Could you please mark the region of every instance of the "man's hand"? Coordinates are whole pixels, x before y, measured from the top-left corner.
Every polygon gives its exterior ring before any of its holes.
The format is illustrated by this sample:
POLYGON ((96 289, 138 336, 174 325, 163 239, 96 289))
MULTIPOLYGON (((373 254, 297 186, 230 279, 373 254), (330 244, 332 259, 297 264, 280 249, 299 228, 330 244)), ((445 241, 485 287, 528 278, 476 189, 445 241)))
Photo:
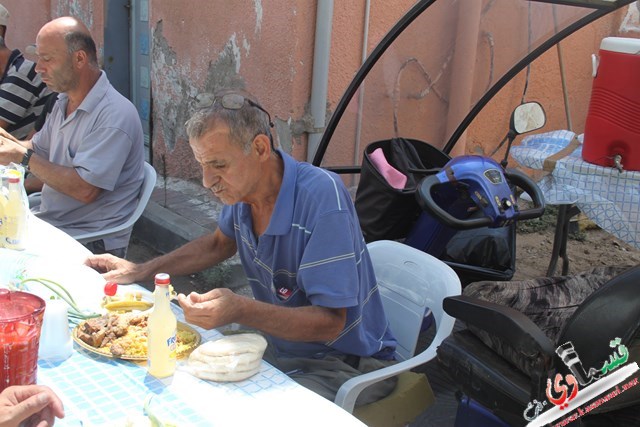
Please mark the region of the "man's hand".
POLYGON ((0 135, 0 164, 7 165, 12 162, 18 164, 22 161, 22 158, 27 149, 20 144, 21 143, 16 142, 14 138, 10 139, 0 135))
POLYGON ((55 423, 55 418, 64 418, 64 408, 61 400, 49 387, 37 385, 27 385, 25 386, 12 386, 7 388, 0 393, 0 427, 35 426, 42 427, 51 426, 55 423))
POLYGON ((269 335, 292 341, 329 341, 335 339, 345 327, 346 317, 346 308, 330 308, 318 306, 284 307, 259 301, 236 294, 226 288, 216 288, 204 294, 190 293, 187 297, 183 294, 178 294, 178 301, 184 312, 185 319, 188 323, 196 325, 206 329, 211 329, 234 323, 239 323, 246 327, 257 329, 269 335))
POLYGON ((200 294, 193 292, 186 296, 183 294, 178 294, 178 301, 184 312, 185 319, 188 323, 196 325, 206 329, 211 329, 232 323, 236 320, 239 299, 244 298, 235 294, 231 290, 224 288, 216 288, 204 294, 200 294))
POLYGON ((124 259, 115 256, 111 254, 104 254, 100 255, 94 255, 90 256, 85 260, 84 264, 101 273, 105 280, 110 281, 114 281, 120 284, 129 284, 139 279, 137 275, 137 269, 138 265, 124 259))
POLYGON ((15 142, 19 142, 19 140, 17 139, 3 128, 4 127, 0 127, 0 137, 3 137, 11 140, 15 142))

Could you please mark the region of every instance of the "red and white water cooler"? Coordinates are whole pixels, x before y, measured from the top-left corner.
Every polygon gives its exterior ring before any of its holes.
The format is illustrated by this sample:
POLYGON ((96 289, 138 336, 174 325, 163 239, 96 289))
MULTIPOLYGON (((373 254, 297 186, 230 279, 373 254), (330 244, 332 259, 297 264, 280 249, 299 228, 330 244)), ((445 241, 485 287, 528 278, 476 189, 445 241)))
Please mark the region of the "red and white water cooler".
POLYGON ((582 156, 586 162, 609 167, 615 166, 614 160, 618 155, 624 170, 640 171, 640 39, 615 37, 607 37, 602 40, 599 52, 599 62, 594 58, 594 78, 591 97, 585 127, 582 156))

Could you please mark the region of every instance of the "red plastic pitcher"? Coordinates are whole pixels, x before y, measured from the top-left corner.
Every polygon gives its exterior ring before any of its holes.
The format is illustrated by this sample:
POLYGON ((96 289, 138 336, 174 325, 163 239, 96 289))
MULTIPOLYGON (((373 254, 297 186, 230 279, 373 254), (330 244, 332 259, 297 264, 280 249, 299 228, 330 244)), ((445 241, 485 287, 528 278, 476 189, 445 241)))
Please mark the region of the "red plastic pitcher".
POLYGON ((45 306, 44 300, 37 296, 26 292, 13 292, 6 289, 0 289, 0 391, 11 385, 20 385, 35 384, 37 377, 37 365, 39 340, 45 306))

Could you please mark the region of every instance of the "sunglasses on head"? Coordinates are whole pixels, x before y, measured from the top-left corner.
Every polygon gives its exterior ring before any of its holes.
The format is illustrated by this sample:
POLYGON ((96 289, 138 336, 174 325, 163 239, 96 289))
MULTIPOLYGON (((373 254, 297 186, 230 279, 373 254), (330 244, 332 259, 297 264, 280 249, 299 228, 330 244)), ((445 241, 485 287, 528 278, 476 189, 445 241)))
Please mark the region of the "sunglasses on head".
MULTIPOLYGON (((269 127, 273 128, 274 124, 269 113, 265 109, 255 102, 250 99, 246 98, 243 95, 231 93, 233 94, 226 94, 218 98, 215 98, 214 103, 219 100, 221 105, 226 109, 233 110, 240 110, 245 104, 245 102, 251 106, 258 109, 263 112, 268 116, 268 121, 269 127)), ((275 149, 271 132, 269 132, 269 137, 272 150, 276 150, 275 149)), ((259 132, 256 136, 260 134, 259 132)))

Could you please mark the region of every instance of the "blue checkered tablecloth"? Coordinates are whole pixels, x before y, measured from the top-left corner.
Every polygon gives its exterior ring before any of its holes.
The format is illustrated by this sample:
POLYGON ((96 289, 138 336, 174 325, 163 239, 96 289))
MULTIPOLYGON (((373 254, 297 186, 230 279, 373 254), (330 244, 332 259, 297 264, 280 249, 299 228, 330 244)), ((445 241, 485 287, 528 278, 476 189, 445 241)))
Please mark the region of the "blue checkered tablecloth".
MULTIPOLYGON (((640 249, 640 171, 619 171, 614 168, 598 166, 582 160, 582 146, 579 146, 576 150, 562 159, 558 160, 552 172, 541 179, 538 184, 543 193, 548 204, 575 204, 583 213, 600 227, 628 244, 640 249)), ((545 159, 566 147, 576 134, 569 131, 560 130, 536 135, 531 135, 524 138, 519 146, 512 147, 511 154, 516 161, 522 165, 533 169, 542 170, 545 159)), ((577 139, 582 140, 580 135, 577 139)))
MULTIPOLYGON (((282 426, 322 426, 329 425, 352 426, 364 426, 361 422, 329 401, 299 385, 284 374, 264 361, 258 374, 244 381, 229 383, 219 383, 201 380, 181 370, 180 365, 186 361, 179 361, 176 373, 168 379, 158 379, 147 374, 146 364, 109 358, 86 350, 74 343, 74 353, 67 359, 56 364, 40 359, 38 369, 38 383, 50 386, 63 399, 66 415, 63 420, 57 420, 56 425, 67 426, 122 427, 128 419, 139 419, 143 414, 144 399, 149 395, 153 396, 150 405, 154 413, 162 420, 183 427, 275 424, 282 426)), ((221 337, 220 331, 195 328, 202 335, 202 342, 221 337)), ((179 320, 183 322, 183 314, 179 306, 172 304, 172 308, 179 320)))
MULTIPOLYGON (((56 421, 56 426, 111 427, 123 427, 127 421, 135 421, 135 426, 144 426, 143 406, 146 398, 152 396, 150 408, 162 420, 180 427, 277 425, 283 427, 340 425, 364 427, 359 420, 328 400, 296 383, 280 371, 263 361, 259 373, 244 381, 229 383, 219 383, 201 380, 180 369, 185 360, 178 361, 178 369, 172 377, 160 380, 148 375, 145 363, 140 364, 99 355, 86 350, 74 343, 74 350, 69 358, 56 364, 42 359, 38 363, 38 383, 50 386, 63 400, 66 418, 56 421)), ((64 285, 82 308, 94 311, 98 309, 105 281, 102 276, 82 264, 90 252, 70 236, 30 214, 26 250, 14 251, 0 248, 0 288, 33 277, 44 277, 64 285)), ((202 335, 202 342, 222 337, 221 332, 194 327, 202 335)), ((34 284, 25 289, 48 299, 50 293, 34 284)), ((184 321, 183 312, 177 304, 171 306, 179 321, 184 321)), ((150 292, 136 284, 131 286, 150 299, 150 292)))

